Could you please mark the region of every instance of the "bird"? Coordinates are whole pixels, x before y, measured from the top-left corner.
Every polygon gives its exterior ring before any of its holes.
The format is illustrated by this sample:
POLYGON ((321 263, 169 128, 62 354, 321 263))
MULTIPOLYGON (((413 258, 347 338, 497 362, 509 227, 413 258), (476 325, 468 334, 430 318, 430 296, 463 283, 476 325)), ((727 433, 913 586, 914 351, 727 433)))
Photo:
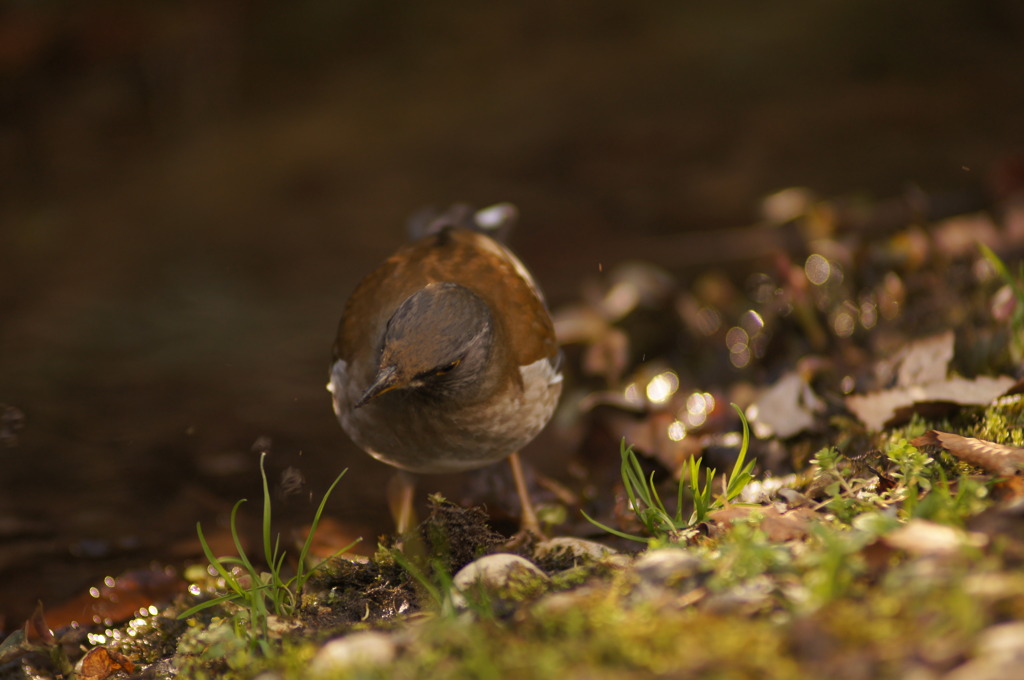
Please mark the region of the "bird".
POLYGON ((521 504, 521 532, 543 536, 524 481, 519 451, 539 434, 555 412, 562 386, 561 354, 543 294, 522 262, 500 241, 519 214, 512 204, 500 204, 476 211, 461 203, 441 213, 422 213, 409 222, 413 240, 384 261, 357 285, 344 307, 333 348, 328 387, 336 416, 345 432, 363 451, 398 470, 388 486, 388 499, 400 536, 411 529, 417 475, 458 472, 484 467, 508 458, 521 504))

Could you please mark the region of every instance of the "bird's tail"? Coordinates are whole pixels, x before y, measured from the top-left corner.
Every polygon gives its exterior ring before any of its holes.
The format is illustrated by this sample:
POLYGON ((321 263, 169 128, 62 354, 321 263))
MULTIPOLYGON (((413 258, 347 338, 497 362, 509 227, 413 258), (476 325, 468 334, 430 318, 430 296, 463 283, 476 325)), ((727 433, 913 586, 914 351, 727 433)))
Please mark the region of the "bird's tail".
POLYGON ((436 233, 446 227, 455 226, 474 230, 485 234, 499 242, 506 243, 507 238, 518 219, 518 210, 512 203, 500 203, 475 211, 469 204, 456 203, 442 211, 430 207, 422 209, 410 217, 407 223, 407 230, 411 239, 416 240, 428 235, 436 233))

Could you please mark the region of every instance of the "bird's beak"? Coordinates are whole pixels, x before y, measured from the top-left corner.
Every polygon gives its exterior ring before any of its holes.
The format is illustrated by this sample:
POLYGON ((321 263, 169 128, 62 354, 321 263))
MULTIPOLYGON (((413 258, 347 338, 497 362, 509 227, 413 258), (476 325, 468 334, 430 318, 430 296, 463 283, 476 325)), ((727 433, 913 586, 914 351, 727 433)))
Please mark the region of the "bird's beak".
POLYGON ((380 368, 372 383, 355 404, 354 408, 358 409, 373 399, 393 389, 399 387, 400 381, 397 368, 393 365, 380 368))

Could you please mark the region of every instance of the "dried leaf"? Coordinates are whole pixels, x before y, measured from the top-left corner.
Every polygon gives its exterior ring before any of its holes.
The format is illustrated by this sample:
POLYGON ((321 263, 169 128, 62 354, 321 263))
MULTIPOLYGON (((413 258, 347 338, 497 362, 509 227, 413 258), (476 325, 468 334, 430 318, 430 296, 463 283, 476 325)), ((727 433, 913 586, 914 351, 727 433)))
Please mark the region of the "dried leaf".
POLYGON ((880 430, 889 422, 894 420, 903 410, 914 406, 938 402, 962 405, 987 405, 1004 394, 1015 382, 1012 378, 1005 376, 994 377, 980 376, 974 379, 955 377, 940 382, 908 387, 899 387, 883 391, 846 397, 846 405, 869 429, 880 430))
POLYGON ((119 652, 102 647, 96 647, 89 651, 79 663, 78 676, 81 680, 104 680, 119 670, 129 674, 134 672, 134 665, 132 661, 119 652))
POLYGON ((721 526, 737 519, 744 519, 754 515, 758 517, 758 525, 770 541, 781 542, 799 539, 805 537, 809 531, 811 523, 820 517, 812 510, 808 508, 798 508, 782 511, 774 506, 752 506, 732 505, 710 513, 709 519, 713 524, 721 526))
POLYGON ((46 645, 51 645, 56 644, 56 640, 44 616, 44 610, 42 602, 38 602, 31 616, 26 622, 24 628, 24 633, 26 642, 33 643, 40 643, 46 645))
POLYGON ((984 440, 931 430, 911 441, 913 446, 938 446, 945 449, 958 458, 1000 477, 1011 477, 1019 474, 1024 468, 1024 448, 1012 447, 984 440))
POLYGON ((781 438, 787 438, 814 427, 816 415, 824 411, 825 405, 814 393, 804 378, 796 370, 786 374, 775 383, 760 393, 752 407, 747 412, 755 433, 760 439, 775 435, 781 438))
POLYGON ((910 416, 915 408, 919 410, 930 404, 986 405, 1003 395, 1014 385, 1014 379, 1007 376, 990 377, 982 376, 972 379, 955 376, 947 379, 948 365, 953 356, 954 334, 949 332, 914 342, 894 360, 883 362, 877 367, 883 378, 896 372, 896 386, 890 389, 848 396, 845 404, 869 429, 880 430, 887 424, 910 416))
POLYGON ((882 541, 889 547, 915 555, 939 557, 951 557, 961 553, 965 548, 981 548, 987 543, 987 536, 973 532, 969 533, 957 528, 921 519, 913 519, 905 525, 894 530, 882 537, 882 541))
POLYGON ((36 651, 41 647, 57 647, 57 642, 44 617, 43 605, 39 601, 33 613, 20 629, 16 630, 0 642, 0 664, 4 664, 27 653, 36 651))
POLYGON ((907 387, 939 382, 945 380, 948 370, 948 366, 954 355, 954 335, 951 330, 938 335, 918 340, 909 345, 900 363, 898 372, 897 385, 907 387))

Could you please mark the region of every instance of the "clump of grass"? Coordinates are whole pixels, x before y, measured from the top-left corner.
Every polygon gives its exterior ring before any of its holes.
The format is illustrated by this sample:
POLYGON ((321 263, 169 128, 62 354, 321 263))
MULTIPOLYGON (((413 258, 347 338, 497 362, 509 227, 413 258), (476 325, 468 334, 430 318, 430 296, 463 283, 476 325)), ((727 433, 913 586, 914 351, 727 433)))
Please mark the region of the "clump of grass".
MULTIPOLYGON (((815 479, 826 498, 821 505, 843 524, 856 524, 861 517, 882 511, 904 520, 919 518, 952 525, 962 525, 966 519, 984 510, 991 483, 976 479, 973 470, 950 460, 937 459, 911 444, 906 437, 894 434, 881 447, 882 468, 888 471, 881 474, 869 467, 864 469, 871 474, 857 478, 837 448, 826 447, 816 453, 812 460, 816 468, 815 479), (879 474, 883 476, 887 484, 879 484, 879 474)), ((921 429, 912 422, 906 433, 921 429)))
MULTIPOLYGON (((272 517, 270 493, 264 463, 265 451, 260 459, 263 494, 262 530, 266 571, 259 569, 245 552, 238 533, 236 520, 238 511, 246 499, 236 502, 231 512, 229 527, 238 556, 218 557, 213 553, 203 533, 201 523, 197 523, 197 533, 204 554, 210 564, 223 580, 228 590, 225 594, 194 606, 181 613, 177 618, 186 619, 208 608, 231 603, 239 606, 231 620, 236 637, 247 642, 249 647, 266 655, 270 650, 269 616, 294 616, 298 610, 302 588, 317 568, 308 568, 308 554, 316 530, 330 494, 347 471, 343 470, 326 491, 315 514, 308 534, 299 554, 294 574, 285 579, 284 566, 287 554, 280 544, 280 534, 271 541, 271 521, 272 517)), ((357 540, 340 550, 335 555, 345 552, 361 539, 357 540)))
POLYGON ((674 514, 670 513, 656 490, 653 472, 649 478, 645 476, 635 453, 623 440, 621 444, 621 475, 631 508, 650 537, 635 536, 612 528, 584 514, 588 521, 608 532, 623 538, 645 543, 678 541, 683 531, 707 519, 712 512, 724 507, 739 496, 752 479, 752 470, 756 461, 745 461, 749 445, 749 426, 741 410, 733 404, 740 417, 743 427, 742 443, 731 473, 721 479, 722 492, 715 494, 716 471, 713 467, 707 470, 701 483, 701 469, 702 458, 691 458, 689 462, 689 475, 680 479, 677 489, 676 510, 674 514), (688 483, 695 508, 687 520, 683 518, 683 503, 684 489, 688 483))

